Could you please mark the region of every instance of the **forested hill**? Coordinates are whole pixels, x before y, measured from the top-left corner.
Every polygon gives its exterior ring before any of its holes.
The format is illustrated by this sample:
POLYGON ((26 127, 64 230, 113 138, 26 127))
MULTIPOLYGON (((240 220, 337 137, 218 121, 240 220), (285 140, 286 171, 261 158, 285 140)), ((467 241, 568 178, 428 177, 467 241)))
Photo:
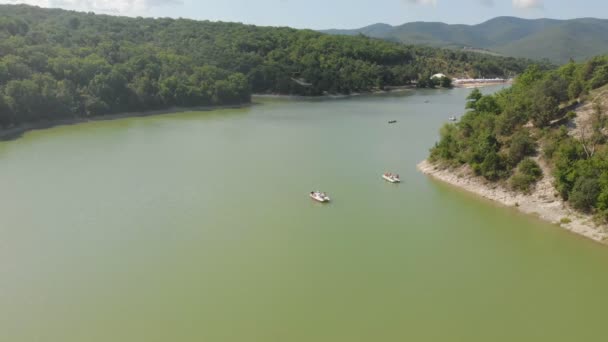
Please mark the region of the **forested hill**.
POLYGON ((376 24, 358 29, 348 30, 329 30, 323 31, 330 34, 353 35, 362 34, 372 37, 385 39, 410 44, 421 44, 437 47, 446 47, 462 49, 464 47, 490 50, 503 55, 536 59, 548 59, 555 63, 566 63, 571 58, 580 61, 602 54, 608 53, 608 20, 602 19, 585 18, 566 20, 544 19, 525 19, 513 17, 498 17, 476 25, 453 25, 435 22, 414 22, 396 26, 384 24, 376 24))
POLYGON ((403 85, 439 72, 454 76, 509 76, 519 73, 530 63, 526 59, 502 58, 423 47, 407 46, 359 36, 351 37, 325 35, 314 31, 283 28, 259 27, 234 23, 168 19, 127 18, 19 5, 0 5, 0 125, 5 127, 25 122, 164 108, 245 103, 250 101, 251 93, 268 93, 314 95, 328 93, 347 93, 403 85))
POLYGON ((436 164, 452 167, 464 166, 490 181, 502 183, 518 191, 529 192, 543 175, 541 166, 545 165, 545 177, 554 177, 555 192, 577 209, 598 215, 604 223, 608 220, 608 56, 594 58, 584 63, 568 63, 557 70, 544 72, 532 67, 520 76, 512 87, 491 95, 482 95, 477 89, 469 96, 467 106, 468 111, 457 124, 446 125, 441 131, 441 139, 431 152, 430 160, 436 164))

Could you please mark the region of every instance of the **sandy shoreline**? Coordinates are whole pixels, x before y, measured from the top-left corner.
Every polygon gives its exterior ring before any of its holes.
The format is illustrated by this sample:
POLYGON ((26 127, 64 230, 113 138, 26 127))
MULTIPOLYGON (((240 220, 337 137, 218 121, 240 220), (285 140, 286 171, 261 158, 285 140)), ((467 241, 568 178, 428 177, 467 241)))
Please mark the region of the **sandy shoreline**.
POLYGON ((511 191, 500 185, 487 182, 483 178, 474 176, 467 168, 447 169, 438 167, 425 160, 417 166, 419 171, 433 178, 510 207, 515 207, 523 213, 536 215, 540 218, 551 223, 559 225, 565 229, 598 242, 608 244, 608 230, 595 224, 591 215, 586 215, 569 208, 565 202, 555 194, 552 177, 546 176, 537 185, 534 191, 527 195, 511 191))
POLYGON ((512 81, 498 82, 493 82, 473 83, 456 83, 455 82, 454 87, 459 88, 464 88, 468 89, 479 88, 490 86, 505 85, 512 85, 514 81, 510 80, 512 81))

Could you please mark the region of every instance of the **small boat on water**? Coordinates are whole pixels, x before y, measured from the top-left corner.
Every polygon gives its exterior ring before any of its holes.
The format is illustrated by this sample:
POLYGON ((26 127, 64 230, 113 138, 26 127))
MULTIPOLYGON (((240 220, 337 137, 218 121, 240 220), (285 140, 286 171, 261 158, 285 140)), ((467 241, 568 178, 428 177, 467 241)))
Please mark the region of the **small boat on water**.
POLYGON ((392 120, 387 123, 392 124, 398 123, 397 122, 397 120, 392 120))
POLYGON ((456 116, 450 116, 449 119, 450 120, 448 121, 455 122, 458 120, 456 116))
POLYGON ((318 202, 322 203, 326 203, 331 201, 331 200, 327 194, 323 192, 314 191, 309 194, 310 198, 318 202))
POLYGON ((382 175, 382 177, 383 179, 391 183, 399 183, 401 182, 400 177, 398 174, 386 173, 382 175))

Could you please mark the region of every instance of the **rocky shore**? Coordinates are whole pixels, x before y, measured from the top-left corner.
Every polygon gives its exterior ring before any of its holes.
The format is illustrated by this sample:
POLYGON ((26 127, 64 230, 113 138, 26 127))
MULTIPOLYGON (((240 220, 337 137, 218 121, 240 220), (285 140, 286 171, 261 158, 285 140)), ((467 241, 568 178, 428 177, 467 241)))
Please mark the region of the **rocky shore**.
POLYGON ((608 231, 605 227, 596 225, 591 215, 583 214, 572 209, 556 194, 553 185, 553 179, 547 171, 544 177, 530 194, 525 194, 514 192, 502 185, 489 182, 481 177, 477 177, 466 167, 453 169, 440 167, 425 160, 418 165, 418 169, 423 173, 431 177, 494 201, 506 206, 515 207, 522 212, 535 215, 546 221, 556 224, 572 232, 602 243, 608 243, 608 231))

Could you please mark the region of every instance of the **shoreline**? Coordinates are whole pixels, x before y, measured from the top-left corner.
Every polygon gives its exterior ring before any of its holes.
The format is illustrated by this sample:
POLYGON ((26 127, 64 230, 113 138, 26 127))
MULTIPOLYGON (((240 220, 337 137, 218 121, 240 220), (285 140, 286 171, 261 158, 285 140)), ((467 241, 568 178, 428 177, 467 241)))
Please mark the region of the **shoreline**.
POLYGON ((560 198, 556 197, 552 177, 546 175, 530 194, 516 193, 499 184, 489 183, 482 178, 472 175, 470 170, 465 167, 453 169, 442 168, 429 162, 427 159, 417 165, 417 169, 424 174, 432 178, 493 201, 505 206, 515 208, 521 212, 538 216, 542 220, 558 225, 564 229, 603 244, 608 244, 608 232, 604 227, 598 226, 594 223, 592 215, 581 213, 572 209, 560 198))
POLYGON ((251 99, 274 99, 297 100, 305 100, 328 99, 340 99, 354 97, 365 96, 382 95, 386 94, 399 93, 417 89, 415 85, 407 85, 409 86, 404 86, 386 87, 391 89, 368 91, 359 92, 355 92, 348 94, 327 94, 314 96, 300 95, 291 95, 274 93, 268 94, 253 94, 251 99))
POLYGON ((61 126, 65 126, 98 121, 115 120, 134 117, 143 117, 159 115, 197 111, 209 111, 227 109, 237 109, 249 107, 255 105, 255 100, 275 99, 296 100, 337 99, 369 95, 378 95, 403 92, 413 89, 416 89, 415 86, 402 86, 387 90, 346 94, 312 96, 269 94, 252 94, 251 102, 231 105, 217 105, 190 107, 173 107, 162 109, 142 111, 117 113, 90 117, 83 117, 65 118, 57 120, 46 120, 28 123, 8 128, 0 129, 0 142, 5 141, 9 141, 18 139, 28 132, 32 131, 48 129, 61 126))
MULTIPOLYGON (((6 141, 15 140, 21 137, 26 133, 32 131, 48 129, 60 126, 74 125, 83 123, 99 121, 115 120, 133 117, 140 117, 197 111, 209 111, 225 109, 236 109, 248 107, 256 104, 254 100, 270 100, 274 99, 281 100, 305 100, 344 99, 353 97, 395 94, 417 89, 415 85, 387 87, 387 89, 353 93, 349 94, 326 94, 318 96, 291 95, 275 94, 252 94, 252 102, 232 105, 204 106, 192 107, 173 107, 162 109, 132 112, 127 112, 89 117, 83 117, 65 118, 57 120, 46 120, 24 124, 8 128, 0 128, 0 141, 6 141)), ((504 82, 500 83, 482 83, 455 85, 451 88, 474 88, 504 84, 510 84, 510 82, 504 82)))
POLYGON ((84 117, 66 118, 58 120, 47 120, 24 124, 16 126, 10 128, 0 129, 0 141, 6 141, 15 140, 21 137, 26 133, 32 131, 49 129, 54 127, 74 125, 91 122, 115 120, 134 117, 143 117, 168 114, 177 113, 182 113, 196 111, 209 111, 227 109, 237 109, 249 107, 254 104, 252 102, 242 104, 211 106, 185 107, 174 107, 163 109, 134 112, 127 112, 89 117, 84 117))
POLYGON ((510 81, 498 82, 487 82, 467 83, 455 83, 453 86, 456 88, 463 88, 468 89, 481 88, 489 86, 506 85, 511 85, 513 84, 513 80, 508 80, 510 81))

